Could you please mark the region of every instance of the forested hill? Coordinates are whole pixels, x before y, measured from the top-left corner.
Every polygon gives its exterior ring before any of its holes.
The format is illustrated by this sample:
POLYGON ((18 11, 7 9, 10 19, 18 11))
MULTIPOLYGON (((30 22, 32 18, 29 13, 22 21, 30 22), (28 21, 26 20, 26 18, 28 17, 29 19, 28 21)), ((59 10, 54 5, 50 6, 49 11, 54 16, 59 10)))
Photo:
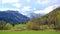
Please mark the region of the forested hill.
POLYGON ((33 27, 35 27, 40 28, 36 26, 42 25, 46 25, 51 26, 49 25, 54 24, 55 28, 58 27, 60 28, 60 7, 59 7, 55 9, 49 13, 37 19, 32 20, 28 22, 29 26, 30 24, 33 25, 31 24, 35 25, 33 24, 37 25, 33 27))
POLYGON ((60 7, 59 7, 55 9, 46 15, 40 18, 41 22, 45 23, 46 25, 46 23, 49 24, 54 23, 52 24, 57 25, 60 21, 60 7))
POLYGON ((17 11, 12 10, 8 10, 6 11, 0 11, 0 21, 4 21, 10 23, 23 23, 31 19, 29 18, 28 17, 23 15, 17 11))

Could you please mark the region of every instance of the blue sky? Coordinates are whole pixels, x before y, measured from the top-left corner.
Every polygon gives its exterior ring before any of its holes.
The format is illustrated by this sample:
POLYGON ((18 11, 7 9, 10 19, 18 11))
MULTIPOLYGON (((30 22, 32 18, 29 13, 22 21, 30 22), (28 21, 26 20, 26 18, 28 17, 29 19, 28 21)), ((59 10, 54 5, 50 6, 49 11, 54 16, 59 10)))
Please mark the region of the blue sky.
POLYGON ((47 13, 48 13, 57 7, 60 6, 60 0, 0 0, 0 9, 1 11, 8 10, 15 10, 16 12, 16 10, 25 15, 29 14, 30 13, 34 13, 38 14, 42 13, 40 14, 47 13))

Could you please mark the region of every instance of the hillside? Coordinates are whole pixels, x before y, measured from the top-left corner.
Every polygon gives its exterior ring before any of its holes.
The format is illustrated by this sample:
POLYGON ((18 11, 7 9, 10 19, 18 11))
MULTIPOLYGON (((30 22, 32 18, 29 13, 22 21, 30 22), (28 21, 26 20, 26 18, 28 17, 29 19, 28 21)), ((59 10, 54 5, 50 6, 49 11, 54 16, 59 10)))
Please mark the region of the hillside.
POLYGON ((32 20, 28 22, 28 27, 27 28, 30 28, 36 30, 40 29, 40 26, 43 25, 47 25, 49 29, 51 25, 52 28, 52 23, 54 27, 51 29, 55 28, 59 28, 60 30, 60 7, 59 7, 55 9, 49 13, 37 19, 32 20), (29 27, 29 26, 30 26, 31 27, 29 27))
POLYGON ((60 20, 60 7, 59 7, 55 9, 46 15, 40 18, 41 21, 43 18, 43 22, 48 23, 46 24, 54 23, 54 25, 58 24, 58 23, 60 20))
POLYGON ((31 19, 29 19, 29 18, 23 15, 17 11, 9 10, 5 11, 0 11, 0 21, 3 21, 11 23, 23 23, 31 19))

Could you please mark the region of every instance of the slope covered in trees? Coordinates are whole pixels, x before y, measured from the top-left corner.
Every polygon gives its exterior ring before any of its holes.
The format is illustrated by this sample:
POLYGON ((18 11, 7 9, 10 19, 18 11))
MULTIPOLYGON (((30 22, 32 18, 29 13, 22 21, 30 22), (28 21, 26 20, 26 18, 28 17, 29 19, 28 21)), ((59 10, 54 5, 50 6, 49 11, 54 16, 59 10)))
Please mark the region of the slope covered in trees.
POLYGON ((43 21, 46 25, 47 22, 48 25, 53 24, 55 25, 53 26, 57 27, 58 24, 59 26, 60 18, 60 7, 58 8, 57 8, 48 14, 40 18, 41 21, 41 19, 45 20, 45 22, 43 21))
POLYGON ((17 11, 12 10, 8 10, 6 11, 0 11, 0 21, 3 21, 8 22, 13 24, 18 23, 16 24, 20 23, 24 23, 30 20, 30 18, 26 17, 28 16, 23 15, 17 11))
POLYGON ((39 27, 40 25, 48 25, 49 28, 52 23, 54 25, 54 29, 58 28, 57 29, 60 29, 60 7, 56 8, 56 9, 54 9, 54 10, 47 14, 37 19, 35 19, 28 22, 29 25, 28 25, 29 26, 29 29, 32 26, 32 29, 35 29, 36 28, 39 29, 39 27), (35 26, 35 25, 38 25, 38 26, 35 26), (31 23, 33 23, 32 25, 31 23), (34 26, 33 24, 35 24, 34 26), (37 24, 38 23, 38 24, 37 24), (37 28, 38 27, 38 28, 37 28))

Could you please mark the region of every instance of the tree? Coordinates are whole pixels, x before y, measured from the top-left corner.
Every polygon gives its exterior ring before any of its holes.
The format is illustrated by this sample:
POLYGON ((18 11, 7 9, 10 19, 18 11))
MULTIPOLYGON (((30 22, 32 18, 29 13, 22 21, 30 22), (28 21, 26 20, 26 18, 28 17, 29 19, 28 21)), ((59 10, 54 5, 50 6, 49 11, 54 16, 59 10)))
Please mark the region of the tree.
POLYGON ((0 30, 6 29, 5 28, 5 26, 6 22, 4 21, 0 21, 0 30))
POLYGON ((8 22, 5 26, 6 29, 8 30, 12 28, 12 25, 9 23, 8 22))
POLYGON ((31 22, 30 20, 27 24, 27 29, 38 30, 40 29, 39 21, 35 20, 35 22, 33 19, 31 22))

